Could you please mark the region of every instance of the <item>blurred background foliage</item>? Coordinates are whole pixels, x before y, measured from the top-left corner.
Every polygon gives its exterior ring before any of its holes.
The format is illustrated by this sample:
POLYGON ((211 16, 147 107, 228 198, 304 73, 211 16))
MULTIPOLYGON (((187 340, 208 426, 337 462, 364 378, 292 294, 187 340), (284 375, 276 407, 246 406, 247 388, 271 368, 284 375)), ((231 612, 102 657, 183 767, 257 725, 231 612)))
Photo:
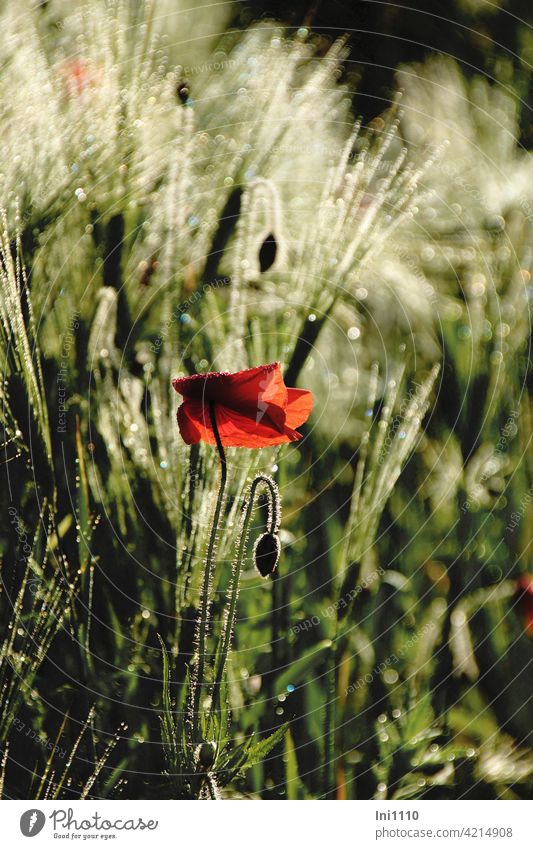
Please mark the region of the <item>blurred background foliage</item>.
MULTIPOLYGON (((530 322, 533 215, 530 91, 531 40, 525 3, 381 4, 224 5, 187 10, 172 2, 26 2, 4 5, 0 93, 4 131, 0 159, 0 203, 5 210, 1 251, 3 489, 0 680, 1 786, 6 798, 251 796, 263 798, 529 798, 532 787, 530 700, 532 644, 523 622, 529 595, 518 592, 518 579, 533 572, 530 543, 532 496, 530 322), (233 646, 224 683, 224 708, 213 716, 207 699, 202 705, 205 741, 189 740, 186 719, 200 586, 218 468, 212 448, 183 446, 176 429, 173 375, 237 368, 280 359, 288 384, 312 388, 316 407, 299 444, 281 449, 229 451, 229 487, 212 596, 212 655, 223 630, 225 599, 246 489, 257 471, 275 476, 283 499, 282 556, 275 578, 262 581, 248 558, 242 575, 233 646)), ((263 529, 259 510, 251 537, 263 529)))
MULTIPOLYGON (((288 5, 274 2, 238 3, 232 24, 241 27, 261 18, 274 17, 292 27, 309 26, 324 37, 325 45, 330 39, 347 35, 351 49, 350 58, 344 71, 354 84, 354 111, 369 120, 381 112, 395 90, 396 69, 404 64, 418 63, 433 55, 449 56, 458 62, 462 73, 469 79, 480 74, 504 87, 525 104, 531 103, 532 38, 530 28, 531 10, 527 0, 513 0, 489 2, 485 0, 416 0, 412 2, 391 4, 374 0, 295 2, 288 5)), ((530 147, 532 130, 530 109, 520 111, 520 142, 530 147)))

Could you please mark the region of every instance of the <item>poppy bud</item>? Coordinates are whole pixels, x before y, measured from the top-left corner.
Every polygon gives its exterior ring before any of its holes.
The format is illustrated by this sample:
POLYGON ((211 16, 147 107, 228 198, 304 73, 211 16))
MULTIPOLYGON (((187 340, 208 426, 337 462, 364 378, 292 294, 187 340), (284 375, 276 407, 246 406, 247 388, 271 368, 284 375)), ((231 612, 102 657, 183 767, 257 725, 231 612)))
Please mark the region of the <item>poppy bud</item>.
POLYGON ((277 534, 267 532, 261 535, 255 543, 253 556, 255 565, 262 577, 267 577, 275 572, 281 551, 281 546, 279 538, 277 534))
POLYGON ((207 770, 213 766, 217 751, 217 747, 215 741, 208 741, 199 745, 196 751, 198 761, 201 767, 207 770))
POLYGON ((176 89, 176 94, 178 98, 182 104, 186 104, 189 98, 190 94, 190 85, 187 80, 183 80, 177 84, 176 89))
POLYGON ((259 251, 259 264, 261 273, 265 272, 271 268, 275 261, 277 253, 277 243, 273 234, 269 234, 263 242, 259 251))

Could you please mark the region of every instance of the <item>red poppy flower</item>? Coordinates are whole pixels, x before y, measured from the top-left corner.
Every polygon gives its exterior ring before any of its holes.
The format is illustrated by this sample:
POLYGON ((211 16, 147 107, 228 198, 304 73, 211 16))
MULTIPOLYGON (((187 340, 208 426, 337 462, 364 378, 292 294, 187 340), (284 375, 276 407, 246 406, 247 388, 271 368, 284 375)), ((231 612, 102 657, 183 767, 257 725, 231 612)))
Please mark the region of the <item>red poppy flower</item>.
POLYGON ((528 575, 524 574, 517 580, 517 591, 519 594, 520 604, 524 618, 524 631, 531 637, 533 637, 533 575, 528 575))
POLYGON ((69 59, 61 63, 58 68, 58 72, 64 84, 66 95, 71 98, 80 97, 90 87, 98 82, 100 75, 95 69, 92 63, 83 59, 69 59))
POLYGON ((200 374, 172 380, 173 387, 184 398, 177 415, 180 432, 187 445, 203 441, 216 445, 210 411, 214 404, 217 429, 223 446, 257 448, 291 442, 302 438, 296 428, 307 420, 313 405, 312 394, 308 391, 285 387, 279 364, 278 362, 233 373, 228 372, 200 374))

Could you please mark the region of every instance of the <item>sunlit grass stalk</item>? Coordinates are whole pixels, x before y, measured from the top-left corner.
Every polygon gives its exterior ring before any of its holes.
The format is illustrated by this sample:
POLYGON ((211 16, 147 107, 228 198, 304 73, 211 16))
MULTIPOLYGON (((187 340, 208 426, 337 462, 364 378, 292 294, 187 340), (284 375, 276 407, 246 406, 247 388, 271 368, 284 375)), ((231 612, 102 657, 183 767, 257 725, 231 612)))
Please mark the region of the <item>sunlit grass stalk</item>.
POLYGON ((48 556, 46 550, 42 552, 42 563, 38 563, 36 558, 42 542, 41 535, 46 534, 48 539, 52 536, 51 518, 47 524, 48 505, 45 500, 33 542, 31 555, 25 556, 25 566, 19 589, 14 599, 9 598, 5 584, 1 588, 11 606, 12 613, 6 628, 6 632, 0 647, 0 743, 7 739, 19 705, 31 688, 32 684, 54 638, 63 626, 74 588, 65 581, 58 571, 47 574, 48 556))
POLYGON ((99 777, 109 758, 113 750, 119 741, 121 733, 127 730, 128 726, 124 723, 121 723, 119 729, 106 747, 102 755, 95 762, 93 771, 85 783, 80 795, 80 799, 86 799, 88 796, 93 786, 99 777))
POLYGON ((368 424, 361 441, 360 453, 355 473, 348 521, 342 550, 333 644, 328 656, 325 719, 324 767, 323 773, 326 798, 335 798, 335 738, 336 732, 337 674, 353 623, 354 597, 351 593, 363 558, 369 551, 374 543, 385 504, 412 450, 428 405, 429 396, 439 370, 436 365, 411 398, 388 446, 385 441, 390 428, 405 368, 401 365, 394 378, 388 382, 379 421, 374 424, 372 418, 376 400, 378 373, 377 366, 373 366, 367 405, 368 424), (371 447, 371 433, 373 424, 378 431, 371 447))
MULTIPOLYGON (((53 763, 54 752, 59 742, 67 724, 68 716, 68 711, 64 717, 56 737, 54 749, 51 751, 46 763, 45 769, 42 776, 40 785, 35 798, 41 798, 41 794, 51 770, 53 763)), ((68 771, 69 767, 67 766, 64 771, 63 777, 60 781, 58 787, 60 789, 68 775, 68 771)))
POLYGON ((13 373, 19 375, 24 382, 29 402, 42 439, 45 450, 47 463, 51 466, 51 440, 48 413, 35 324, 26 271, 22 256, 22 249, 19 233, 15 236, 13 249, 5 211, 1 209, 0 216, 0 326, 2 330, 2 342, 5 347, 7 360, 11 362, 13 373), (23 303, 27 310, 27 319, 24 315, 23 303))
POLYGON ((9 753, 9 743, 6 743, 5 747, 0 764, 0 799, 3 799, 3 793, 5 781, 5 777, 8 757, 9 753))

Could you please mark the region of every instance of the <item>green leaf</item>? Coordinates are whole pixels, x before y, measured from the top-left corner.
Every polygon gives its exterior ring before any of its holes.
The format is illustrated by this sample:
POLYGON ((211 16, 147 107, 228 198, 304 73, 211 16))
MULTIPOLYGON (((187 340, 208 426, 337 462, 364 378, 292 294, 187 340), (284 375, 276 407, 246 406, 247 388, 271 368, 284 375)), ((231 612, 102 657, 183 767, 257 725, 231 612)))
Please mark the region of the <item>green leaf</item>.
POLYGON ((290 800, 304 800, 310 798, 305 789, 305 787, 299 775, 298 765, 294 743, 290 730, 288 728, 285 738, 286 785, 287 787, 287 798, 290 800))
POLYGON ((333 644, 331 640, 323 640, 306 652, 279 675, 275 681, 274 688, 276 693, 284 693, 288 684, 295 684, 303 680, 311 669, 324 658, 326 652, 330 650, 333 644))
POLYGON ((264 759, 277 744, 283 739, 284 735, 288 728, 288 724, 286 723, 268 737, 261 740, 253 744, 253 737, 246 751, 246 766, 250 766, 264 759))

